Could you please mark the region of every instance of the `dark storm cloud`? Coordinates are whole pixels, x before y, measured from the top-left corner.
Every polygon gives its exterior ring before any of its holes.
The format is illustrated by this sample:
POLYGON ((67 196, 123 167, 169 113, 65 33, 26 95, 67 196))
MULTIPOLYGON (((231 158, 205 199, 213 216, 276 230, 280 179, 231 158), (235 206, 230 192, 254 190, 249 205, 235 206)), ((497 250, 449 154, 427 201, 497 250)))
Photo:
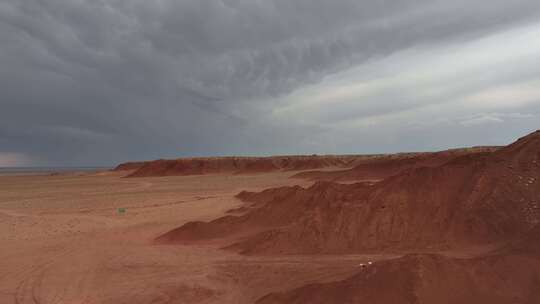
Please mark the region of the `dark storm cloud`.
MULTIPOLYGON (((280 153, 307 151, 311 146, 298 145, 298 138, 313 137, 313 142, 325 128, 313 124, 273 124, 266 114, 279 103, 277 98, 307 84, 316 84, 325 76, 411 47, 451 44, 537 21, 540 3, 534 0, 449 1, 417 0, 372 1, 244 0, 229 1, 193 0, 177 1, 107 0, 79 1, 57 0, 3 0, 0 7, 0 152, 20 153, 42 164, 107 164, 126 159, 141 159, 188 155, 280 153)), ((389 100, 382 108, 393 108, 389 100)))

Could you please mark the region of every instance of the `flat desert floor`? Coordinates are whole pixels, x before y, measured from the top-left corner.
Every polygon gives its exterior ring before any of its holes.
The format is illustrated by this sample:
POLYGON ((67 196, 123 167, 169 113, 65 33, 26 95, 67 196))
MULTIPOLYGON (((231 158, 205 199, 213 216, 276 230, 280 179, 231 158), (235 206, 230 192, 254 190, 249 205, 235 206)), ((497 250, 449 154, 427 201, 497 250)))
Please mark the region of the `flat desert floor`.
POLYGON ((344 278, 356 272, 359 264, 389 257, 384 255, 296 256, 245 256, 219 249, 224 245, 222 241, 177 246, 152 244, 155 237, 189 221, 210 220, 224 215, 226 211, 244 205, 233 196, 243 190, 257 191, 276 186, 294 185, 309 186, 309 182, 287 178, 298 172, 260 174, 256 175, 208 175, 177 177, 121 178, 125 173, 104 172, 88 174, 65 174, 54 176, 0 176, 0 304, 97 303, 251 303, 270 292, 281 291, 301 286, 307 283, 331 281, 344 278), (119 208, 125 208, 125 213, 119 212, 119 208))

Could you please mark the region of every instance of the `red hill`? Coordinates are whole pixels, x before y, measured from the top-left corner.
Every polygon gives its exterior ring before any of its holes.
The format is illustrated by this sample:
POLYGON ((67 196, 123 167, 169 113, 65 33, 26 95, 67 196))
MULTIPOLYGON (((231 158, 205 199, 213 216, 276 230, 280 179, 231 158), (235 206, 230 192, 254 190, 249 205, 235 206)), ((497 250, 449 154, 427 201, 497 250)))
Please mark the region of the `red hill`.
POLYGON ((380 180, 397 174, 407 170, 423 167, 434 167, 439 166, 457 157, 479 153, 492 152, 496 151, 499 147, 473 147, 475 148, 455 149, 438 152, 416 153, 405 153, 383 156, 371 159, 359 160, 356 166, 350 169, 335 171, 317 171, 301 172, 292 177, 312 180, 343 181, 366 180, 380 180))
MULTIPOLYGON (((188 158, 172 160, 158 160, 145 163, 129 176, 130 177, 170 176, 181 175, 194 175, 220 173, 239 174, 260 173, 267 172, 301 170, 326 168, 331 167, 342 168, 351 167, 359 159, 368 158, 372 156, 277 156, 273 157, 223 157, 201 158, 188 158)), ((118 167, 126 167, 129 165, 125 164, 118 167)))
POLYGON ((117 166, 112 170, 114 171, 127 171, 136 170, 144 166, 147 162, 126 162, 128 163, 123 163, 117 166))
POLYGON ((462 245, 472 245, 505 242, 515 239, 540 222, 540 210, 538 206, 540 191, 538 184, 540 177, 540 133, 536 132, 510 145, 495 152, 474 153, 456 157, 438 166, 414 167, 375 184, 361 183, 346 185, 328 182, 319 182, 309 188, 291 187, 264 191, 258 194, 241 194, 247 199, 258 204, 242 216, 228 216, 209 223, 190 223, 159 237, 159 241, 175 243, 190 240, 197 240, 250 232, 250 234, 231 247, 247 254, 290 253, 345 253, 378 250, 421 250, 451 248, 462 245))

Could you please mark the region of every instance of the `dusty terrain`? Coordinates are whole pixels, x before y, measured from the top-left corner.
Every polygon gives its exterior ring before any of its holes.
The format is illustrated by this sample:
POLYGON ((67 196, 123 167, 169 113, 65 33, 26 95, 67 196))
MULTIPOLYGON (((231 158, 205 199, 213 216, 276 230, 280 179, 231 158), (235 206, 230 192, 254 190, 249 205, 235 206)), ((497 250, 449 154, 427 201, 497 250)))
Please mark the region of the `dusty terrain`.
POLYGON ((464 149, 439 152, 360 157, 343 162, 321 158, 300 157, 284 166, 283 159, 253 158, 246 162, 233 158, 192 159, 124 164, 110 172, 40 176, 0 176, 0 303, 376 303, 380 304, 407 303, 515 303, 532 304, 540 302, 540 132, 535 132, 505 147, 464 149), (294 169, 324 168, 310 172, 294 169))
POLYGON ((229 209, 240 207, 244 204, 233 196, 243 190, 257 191, 271 187, 308 183, 287 178, 296 172, 258 175, 215 175, 127 179, 121 177, 126 173, 108 172, 97 174, 42 176, 0 176, 0 281, 0 303, 112 303, 251 303, 270 292, 295 288, 307 283, 341 279, 354 273, 359 263, 384 258, 378 255, 314 256, 269 256, 249 257, 222 250, 220 242, 181 246, 154 245, 153 238, 187 221, 212 219, 223 215, 229 209), (118 213, 118 208, 125 208, 125 214, 118 213))

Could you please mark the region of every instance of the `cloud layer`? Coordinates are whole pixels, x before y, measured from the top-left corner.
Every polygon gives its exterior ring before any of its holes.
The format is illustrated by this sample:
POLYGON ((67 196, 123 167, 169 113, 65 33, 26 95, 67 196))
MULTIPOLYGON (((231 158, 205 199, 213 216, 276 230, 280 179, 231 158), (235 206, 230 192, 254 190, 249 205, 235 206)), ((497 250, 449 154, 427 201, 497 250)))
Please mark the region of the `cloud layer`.
POLYGON ((469 144, 502 144, 537 127, 540 110, 540 73, 534 63, 539 61, 540 3, 534 0, 505 1, 501 0, 446 1, 420 0, 377 1, 247 0, 159 0, 27 1, 7 0, 0 3, 0 151, 27 155, 35 165, 106 165, 125 160, 192 155, 383 152, 406 150, 438 149, 469 144), (501 132, 494 132, 494 123, 501 127, 501 132))

